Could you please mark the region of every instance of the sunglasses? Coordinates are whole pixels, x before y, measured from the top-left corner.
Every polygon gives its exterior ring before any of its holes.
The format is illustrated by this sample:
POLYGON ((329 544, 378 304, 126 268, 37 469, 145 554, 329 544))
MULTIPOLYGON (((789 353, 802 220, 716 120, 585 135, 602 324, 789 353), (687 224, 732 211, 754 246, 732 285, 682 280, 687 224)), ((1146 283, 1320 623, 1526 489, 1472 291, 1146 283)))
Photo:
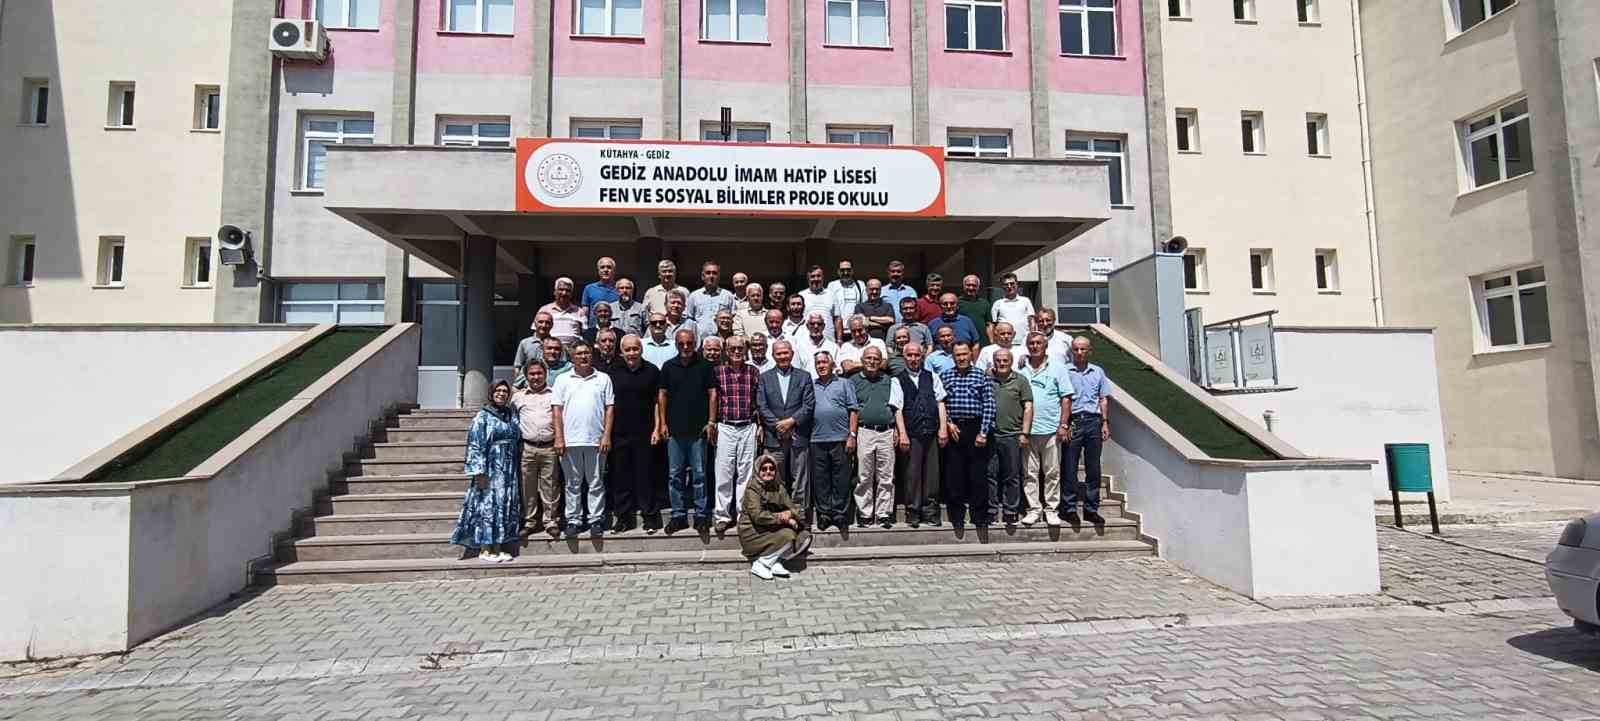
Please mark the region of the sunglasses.
POLYGON ((666 325, 665 321, 650 321, 649 325, 658 327, 666 325))

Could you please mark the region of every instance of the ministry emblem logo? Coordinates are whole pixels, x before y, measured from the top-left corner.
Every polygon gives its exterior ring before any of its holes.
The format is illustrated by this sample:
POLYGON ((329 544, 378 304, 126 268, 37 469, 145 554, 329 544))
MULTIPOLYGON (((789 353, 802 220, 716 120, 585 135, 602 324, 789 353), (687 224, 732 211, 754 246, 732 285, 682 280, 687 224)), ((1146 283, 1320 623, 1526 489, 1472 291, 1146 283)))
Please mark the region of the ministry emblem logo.
POLYGON ((539 164, 537 170, 537 183, 549 196, 564 198, 574 194, 582 185, 582 174, 580 165, 572 156, 562 153, 554 153, 543 159, 539 164))

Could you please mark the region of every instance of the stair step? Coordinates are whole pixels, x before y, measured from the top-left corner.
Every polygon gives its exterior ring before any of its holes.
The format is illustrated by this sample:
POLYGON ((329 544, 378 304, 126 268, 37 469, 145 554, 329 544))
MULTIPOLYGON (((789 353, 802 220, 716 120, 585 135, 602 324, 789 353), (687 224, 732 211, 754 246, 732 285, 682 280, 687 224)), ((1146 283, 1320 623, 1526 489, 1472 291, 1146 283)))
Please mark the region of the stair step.
POLYGON ((349 477, 333 481, 330 490, 333 495, 352 495, 398 493, 435 493, 452 492, 463 495, 467 489, 468 475, 457 472, 440 474, 404 474, 349 477))
POLYGON ((438 416, 426 415, 422 416, 414 415, 402 415, 397 417, 394 427, 402 429, 431 429, 454 430, 464 435, 471 425, 472 421, 471 417, 438 416))
POLYGON ((467 445, 464 433, 454 440, 422 442, 384 442, 372 443, 363 450, 363 456, 368 459, 383 460, 436 460, 442 458, 456 458, 465 459, 467 445))
POLYGON ((401 443, 435 443, 458 442, 464 445, 468 430, 464 428, 458 429, 454 428, 444 429, 408 428, 389 427, 384 430, 380 440, 384 442, 401 443))
MULTIPOLYGON (((434 558, 382 560, 298 561, 282 564, 263 573, 256 581, 265 585, 336 583, 362 583, 503 576, 692 569, 747 566, 749 561, 736 549, 569 555, 525 555, 507 563, 489 564, 474 559, 434 558)), ((1102 540, 1049 543, 950 544, 906 546, 862 546, 842 548, 815 548, 797 568, 813 563, 918 563, 1002 561, 1018 557, 1049 557, 1056 560, 1084 560, 1154 556, 1154 547, 1141 541, 1102 540)))
POLYGON ((477 409, 449 408, 417 408, 409 411, 408 415, 419 417, 453 417, 470 418, 475 417, 477 413, 477 409))
POLYGON ((465 452, 458 456, 394 460, 362 459, 346 465, 345 472, 346 477, 364 476, 434 474, 462 473, 465 460, 465 452))
POLYGON ((337 515, 395 513, 457 513, 461 510, 465 489, 453 491, 433 492, 367 493, 338 495, 319 499, 317 515, 337 515))

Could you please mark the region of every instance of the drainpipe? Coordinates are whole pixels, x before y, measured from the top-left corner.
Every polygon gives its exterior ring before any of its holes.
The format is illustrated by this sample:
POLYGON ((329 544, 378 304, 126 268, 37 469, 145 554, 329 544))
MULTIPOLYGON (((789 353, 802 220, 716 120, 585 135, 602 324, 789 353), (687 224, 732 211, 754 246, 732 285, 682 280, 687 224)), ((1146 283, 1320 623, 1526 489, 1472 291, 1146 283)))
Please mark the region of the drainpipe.
POLYGON ((1373 318, 1376 326, 1385 326, 1385 312, 1383 302, 1379 234, 1376 219, 1370 128, 1364 70, 1364 49, 1361 30, 1360 0, 1350 0, 1353 43, 1353 57, 1356 86, 1365 208, 1364 212, 1369 248, 1370 279, 1372 290, 1373 318))

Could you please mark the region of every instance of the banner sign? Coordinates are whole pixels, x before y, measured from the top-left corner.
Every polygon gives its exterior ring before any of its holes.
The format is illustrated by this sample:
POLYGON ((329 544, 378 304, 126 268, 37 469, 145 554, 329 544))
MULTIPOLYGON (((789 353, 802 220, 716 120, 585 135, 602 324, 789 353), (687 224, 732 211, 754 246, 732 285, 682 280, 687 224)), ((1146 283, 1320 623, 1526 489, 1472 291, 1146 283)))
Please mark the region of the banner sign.
POLYGON ((656 213, 938 217, 945 214, 945 166, 942 148, 915 146, 857 146, 518 138, 516 208, 520 212, 559 213, 656 213))

